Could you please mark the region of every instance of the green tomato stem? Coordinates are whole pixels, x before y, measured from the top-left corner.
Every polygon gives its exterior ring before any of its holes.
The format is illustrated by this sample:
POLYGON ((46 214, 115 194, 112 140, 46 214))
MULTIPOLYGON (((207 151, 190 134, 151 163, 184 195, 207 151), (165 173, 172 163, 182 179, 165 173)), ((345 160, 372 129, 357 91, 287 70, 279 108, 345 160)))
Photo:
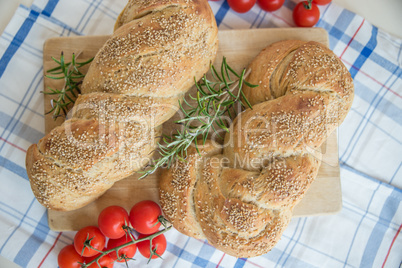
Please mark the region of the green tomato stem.
POLYGON ((312 8, 312 1, 314 0, 307 0, 307 3, 303 2, 303 6, 308 10, 311 10, 312 8))
MULTIPOLYGON (((126 243, 111 249, 105 251, 101 251, 94 248, 88 243, 86 246, 97 251, 102 253, 97 257, 90 262, 86 264, 82 264, 80 268, 86 268, 95 263, 99 264, 98 261, 104 256, 116 250, 116 254, 118 258, 120 258, 118 252, 121 249, 127 246, 141 242, 146 240, 150 240, 151 241, 150 245, 152 249, 152 239, 166 232, 172 228, 172 225, 168 226, 164 225, 165 229, 159 231, 153 234, 143 238, 135 240, 131 233, 131 231, 128 231, 129 236, 133 240, 126 243)), ((133 230, 129 227, 127 229, 133 230)), ((165 220, 167 223, 166 219, 165 220)))

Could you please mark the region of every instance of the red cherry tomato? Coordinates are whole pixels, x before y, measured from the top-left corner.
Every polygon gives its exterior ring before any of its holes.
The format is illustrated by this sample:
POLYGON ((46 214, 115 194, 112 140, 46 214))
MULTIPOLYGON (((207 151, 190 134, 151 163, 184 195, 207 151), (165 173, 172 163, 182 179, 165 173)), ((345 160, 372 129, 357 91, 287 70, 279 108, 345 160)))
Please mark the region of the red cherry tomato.
POLYGON ((61 250, 58 255, 58 264, 59 268, 80 268, 81 264, 79 263, 84 263, 84 257, 80 256, 76 251, 73 245, 68 245, 61 250))
MULTIPOLYGON (((163 254, 165 252, 167 243, 165 236, 161 234, 156 237, 152 239, 152 249, 153 253, 151 258, 153 259, 157 258, 163 254)), ((149 259, 151 255, 150 250, 150 240, 146 240, 138 243, 137 244, 138 249, 141 254, 145 257, 149 259)), ((138 238, 139 239, 147 236, 149 235, 146 235, 140 234, 138 238)))
POLYGON ((162 213, 160 208, 158 204, 150 200, 145 200, 140 202, 139 202, 132 207, 130 211, 129 218, 131 224, 134 229, 138 232, 144 234, 148 234, 155 233, 159 228, 161 224, 158 220, 158 218, 162 213))
MULTIPOLYGON (((114 260, 107 254, 103 256, 98 260, 99 265, 95 262, 91 264, 88 268, 100 268, 98 267, 107 268, 113 268, 114 262, 114 260)), ((85 263, 87 264, 92 261, 100 255, 101 254, 99 254, 92 257, 85 258, 85 263)))
POLYGON ((84 250, 84 245, 85 241, 90 240, 90 245, 94 248, 98 250, 102 250, 104 248, 106 239, 105 237, 99 229, 98 227, 92 226, 88 226, 79 230, 76 234, 74 238, 74 246, 77 253, 85 257, 90 257, 98 254, 98 251, 94 250, 86 246, 84 250))
POLYGON ((261 9, 262 9, 269 12, 277 10, 283 5, 285 0, 258 0, 257 2, 261 9))
POLYGON ((312 1, 318 5, 325 5, 329 4, 332 0, 314 0, 312 1))
POLYGON ((123 207, 117 206, 109 206, 102 210, 98 217, 98 224, 99 228, 104 235, 112 239, 116 239, 121 237, 125 235, 125 231, 124 227, 129 225, 129 220, 127 211, 123 207))
POLYGON ((307 1, 302 1, 296 5, 293 11, 293 19, 296 25, 300 27, 311 27, 315 25, 318 21, 320 16, 320 12, 319 9, 316 4, 312 3, 311 4, 311 8, 309 9, 306 7, 309 6, 307 1))
MULTIPOLYGON (((116 251, 112 251, 109 255, 113 260, 117 260, 119 262, 125 262, 125 258, 129 259, 134 257, 135 254, 137 249, 137 244, 132 244, 118 250, 119 258, 117 256, 116 251)), ((118 239, 111 239, 108 241, 108 245, 107 249, 109 250, 116 247, 120 246, 133 240, 128 236, 124 236, 118 239)))
POLYGON ((256 1, 257 0, 227 0, 228 4, 229 4, 230 8, 239 13, 244 13, 248 11, 255 5, 256 1))

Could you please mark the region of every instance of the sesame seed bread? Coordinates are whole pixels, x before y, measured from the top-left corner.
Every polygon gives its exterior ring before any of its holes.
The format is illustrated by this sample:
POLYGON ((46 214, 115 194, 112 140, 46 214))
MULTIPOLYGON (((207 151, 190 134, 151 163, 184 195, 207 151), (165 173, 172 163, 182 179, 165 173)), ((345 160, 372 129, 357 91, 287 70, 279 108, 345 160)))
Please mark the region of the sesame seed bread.
POLYGON ((50 209, 66 211, 78 209, 93 201, 100 196, 116 182, 130 175, 144 167, 152 155, 161 132, 161 124, 173 116, 179 108, 179 102, 190 87, 209 70, 210 63, 214 61, 218 49, 217 28, 215 18, 207 0, 188 1, 180 0, 130 0, 117 19, 114 32, 99 51, 90 66, 81 87, 81 94, 76 101, 72 110, 72 116, 60 126, 54 129, 36 144, 29 146, 26 157, 26 167, 34 195, 40 203, 50 209))
POLYGON ((260 85, 256 88, 245 87, 243 91, 254 107, 239 114, 232 123, 223 145, 218 145, 209 139, 199 153, 193 146, 188 151, 188 162, 177 161, 170 169, 163 170, 160 180, 160 203, 164 213, 176 229, 185 234, 198 238, 207 239, 210 244, 230 255, 238 257, 251 257, 265 254, 275 246, 290 221, 293 208, 302 198, 317 175, 321 162, 312 152, 320 150, 320 146, 344 119, 352 104, 354 93, 353 81, 349 72, 333 52, 319 43, 294 40, 288 40, 272 44, 263 50, 250 64, 251 73, 247 79, 250 83, 260 85))

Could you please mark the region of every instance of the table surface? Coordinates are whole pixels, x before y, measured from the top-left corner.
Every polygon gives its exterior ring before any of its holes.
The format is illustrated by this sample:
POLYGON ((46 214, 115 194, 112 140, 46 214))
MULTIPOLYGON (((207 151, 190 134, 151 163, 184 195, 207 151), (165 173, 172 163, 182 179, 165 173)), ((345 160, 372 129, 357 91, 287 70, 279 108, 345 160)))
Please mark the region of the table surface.
MULTIPOLYGON (((368 21, 374 25, 397 37, 402 38, 402 28, 399 26, 402 25, 402 16, 400 16, 400 11, 402 11, 402 0, 385 0, 380 3, 376 0, 333 0, 333 2, 362 16, 368 21)), ((32 4, 33 0, 0 0, 0 34, 2 33, 13 15, 19 4, 22 4, 29 7, 32 4)))
MULTIPOLYGON (((397 37, 402 38, 402 28, 399 26, 402 25, 402 16, 399 14, 402 9, 402 0, 387 0, 379 2, 375 0, 332 0, 336 4, 350 10, 355 13, 363 17, 368 21, 379 28, 397 37)), ((0 33, 1 35, 9 22, 18 6, 21 4, 29 7, 32 4, 33 0, 0 0, 0 33)), ((1 267, 8 268, 20 267, 19 266, 0 256, 1 267)))

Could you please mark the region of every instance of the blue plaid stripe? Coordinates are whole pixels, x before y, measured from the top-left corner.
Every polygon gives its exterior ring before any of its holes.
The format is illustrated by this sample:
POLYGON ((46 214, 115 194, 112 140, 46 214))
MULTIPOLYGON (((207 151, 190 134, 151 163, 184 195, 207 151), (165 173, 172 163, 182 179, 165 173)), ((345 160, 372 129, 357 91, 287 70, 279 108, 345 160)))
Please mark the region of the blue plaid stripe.
MULTIPOLYGON (((28 98, 27 104, 33 98, 33 94, 37 94, 38 90, 36 89, 42 86, 42 69, 40 69, 35 76, 23 97, 16 111, 5 126, 1 137, 4 137, 7 130, 11 127, 9 133, 4 140, 6 140, 10 137, 11 133, 16 130, 21 123, 20 119, 27 106, 22 103, 28 98), (35 89, 29 98, 28 93, 34 88, 35 89), (34 86, 35 81, 39 78, 39 82, 34 86), (20 112, 20 107, 23 110, 20 112), (18 117, 16 115, 20 113, 18 117)), ((34 245, 42 245, 49 231, 47 224, 45 228, 46 232, 44 233, 40 231, 43 227, 38 227, 43 225, 43 221, 39 222, 34 232, 19 251, 14 261, 24 267, 29 261, 39 247, 34 245)), ((16 46, 15 44, 17 40, 25 39, 33 25, 32 20, 36 20, 40 13, 31 9, 30 14, 10 44, 11 49, 7 49, 2 59, 4 58, 8 60, 7 64, 1 64, 0 67, 1 74, 3 73, 12 57, 8 57, 10 51, 15 54, 21 45, 22 41, 16 46)), ((10 161, 0 156, 0 160, 1 166, 22 177, 27 180, 28 180, 25 169, 10 161)), ((31 208, 34 202, 38 202, 34 199, 33 199, 26 212, 22 217, 19 223, 5 241, 0 249, 0 254, 8 242, 20 228, 31 208)), ((49 17, 59 1, 49 1, 42 13, 49 17)), ((4 142, 0 148, 0 152, 4 147, 5 143, 4 142)), ((8 117, 6 116, 1 116, 2 121, 8 117)), ((50 22, 56 22, 52 18, 50 22)), ((44 136, 41 132, 38 136, 44 136)), ((37 139, 34 143, 35 143, 39 140, 37 139)), ((46 219, 46 212, 44 216, 46 219)), ((57 24, 61 24, 56 21, 57 24)))
POLYGON ((13 230, 7 238, 3 244, 0 248, 0 252, 1 254, 4 249, 4 248, 7 244, 7 242, 11 239, 15 232, 19 229, 21 225, 24 221, 26 216, 27 216, 28 211, 29 211, 33 204, 36 200, 34 199, 33 198, 30 204, 29 204, 28 208, 25 212, 25 213, 22 217, 19 223, 13 230))
POLYGON ((225 1, 220 7, 218 11, 215 15, 216 22, 218 27, 219 27, 223 20, 226 14, 229 10, 230 8, 227 2, 225 1))
MULTIPOLYGON (((298 264, 296 263, 301 264, 300 263, 297 259, 293 258, 292 257, 292 253, 294 249, 299 242, 305 226, 307 219, 308 218, 303 218, 305 219, 299 219, 298 226, 296 227, 299 227, 301 221, 301 228, 298 233, 299 233, 297 238, 296 238, 292 247, 288 253, 282 264, 283 267, 288 266, 295 267, 294 265, 298 264), (296 259, 296 262, 295 261, 296 259)), ((293 241, 293 238, 292 239, 293 241)), ((279 262, 278 263, 279 265, 279 262)))
POLYGON ((92 0, 88 6, 88 7, 84 13, 84 14, 79 21, 78 25, 76 27, 77 30, 81 32, 82 32, 85 27, 90 19, 94 13, 94 12, 99 5, 99 1, 96 0, 92 0), (85 19, 86 16, 87 18, 83 26, 79 29, 81 25, 85 19), (91 10, 91 14, 90 12, 91 10))
POLYGON ((285 248, 284 249, 276 262, 275 268, 280 264, 285 255, 288 255, 283 263, 285 263, 287 258, 289 255, 289 253, 287 253, 288 249, 293 242, 296 241, 295 237, 298 232, 300 234, 299 228, 301 224, 299 223, 303 220, 299 219, 298 218, 296 227, 294 230, 285 248))
MULTIPOLYGON (((311 243, 305 233, 321 220, 317 218, 298 219, 285 231, 282 240, 274 250, 264 256, 250 259, 234 259, 226 254, 219 265, 223 267, 265 267, 269 266, 290 267, 321 267, 319 263, 310 260, 300 253, 306 250, 325 259, 335 267, 364 267, 376 265, 385 259, 383 244, 390 244, 392 237, 396 237, 395 246, 401 246, 401 240, 397 233, 402 220, 398 213, 401 209, 402 191, 392 186, 376 180, 348 165, 359 153, 361 136, 374 126, 385 138, 401 146, 401 138, 380 123, 374 121, 375 116, 381 115, 390 118, 400 127, 402 120, 400 103, 388 94, 402 95, 401 89, 396 86, 401 84, 401 69, 399 55, 397 60, 379 54, 378 29, 370 26, 372 32, 370 41, 359 38, 360 34, 368 34, 364 32, 353 37, 353 27, 357 28, 356 21, 360 21, 355 14, 344 10, 340 12, 334 25, 325 18, 340 8, 332 4, 323 9, 322 17, 317 26, 325 28, 329 32, 331 48, 348 46, 344 58, 345 62, 349 61, 351 70, 356 80, 356 98, 358 102, 364 101, 370 105, 364 110, 354 106, 351 111, 362 118, 354 128, 354 134, 346 141, 345 150, 341 152, 342 170, 362 180, 366 180, 371 187, 363 190, 369 195, 366 208, 356 204, 353 199, 345 195, 343 211, 339 217, 348 217, 356 220, 353 224, 354 235, 345 243, 346 251, 345 255, 337 255, 320 246, 319 242, 311 243), (365 69, 367 63, 374 63, 382 70, 390 72, 388 76, 374 86, 361 78, 362 69, 374 78, 378 78, 365 69), (362 238, 361 233, 367 224, 371 224, 374 228, 367 233, 368 240, 362 252, 361 262, 357 263, 353 255, 362 238), (381 197, 385 200, 379 210, 374 201, 381 197), (359 54, 355 59, 349 60, 348 51, 359 54), (388 191, 390 193, 385 199, 383 195, 388 191), (389 237, 390 231, 393 236, 389 237)), ((109 7, 111 0, 77 0, 84 12, 72 21, 65 17, 61 20, 54 13, 59 3, 67 0, 55 1, 51 0, 39 6, 34 4, 29 10, 24 22, 15 34, 6 33, 1 37, 2 43, 9 43, 0 61, 0 81, 7 81, 3 74, 21 50, 36 57, 40 61, 41 47, 33 47, 29 41, 29 34, 41 18, 42 22, 61 26, 60 35, 83 35, 92 23, 93 17, 102 16, 109 19, 115 19, 119 12, 109 7)), ((22 91, 21 99, 10 98, 5 87, 0 88, 0 97, 6 102, 17 104, 17 108, 7 113, 0 113, 0 126, 3 130, 1 134, 0 177, 4 174, 14 174, 16 180, 27 180, 23 162, 15 162, 7 159, 7 154, 13 150, 11 146, 6 147, 6 142, 13 136, 34 143, 44 134, 25 121, 24 116, 27 112, 43 117, 42 112, 29 105, 42 86, 41 75, 42 69, 38 70, 27 89, 22 91)), ((27 226, 34 228, 15 252, 14 261, 23 266, 31 265, 38 262, 33 261, 38 252, 50 248, 49 241, 56 240, 56 235, 48 229, 45 214, 39 219, 30 216, 37 201, 30 199, 23 211, 14 205, 0 202, 0 214, 4 217, 8 217, 18 222, 6 238, 1 242, 0 253, 9 251, 9 242, 27 226)), ((216 6, 216 17, 218 25, 225 28, 233 28, 230 19, 234 14, 241 19, 240 27, 273 27, 290 25, 291 19, 282 16, 285 12, 272 14, 263 12, 256 7, 249 14, 237 15, 230 10, 226 1, 209 3, 216 6), (226 16, 230 11, 232 16, 226 16)), ((179 260, 183 260, 195 267, 216 267, 219 260, 212 261, 218 251, 206 243, 201 246, 199 253, 194 253, 191 249, 191 240, 187 239, 185 245, 179 247, 169 240, 168 253, 176 259, 170 259, 169 263, 179 268, 179 260)), ((400 184, 401 160, 393 168, 387 182, 400 184)), ((71 234, 63 235, 57 243, 59 248, 72 241, 71 234)), ((284 9, 291 10, 296 5, 295 1, 286 1, 284 9)), ((390 40, 395 47, 401 46, 401 42, 390 40)), ((53 267, 54 263, 47 263, 47 267, 53 267)), ((351 183, 346 176, 344 183, 351 183)), ((389 257, 390 262, 395 260, 389 257)))
POLYGON ((247 259, 242 258, 238 258, 234 266, 232 267, 236 268, 240 268, 244 267, 245 264, 247 259))
MULTIPOLYGON (((43 51, 36 48, 24 42, 19 48, 25 51, 31 55, 38 58, 42 58, 42 55, 43 51)), ((5 40, 7 43, 11 43, 12 41, 13 36, 10 34, 4 31, 0 38, 5 40)))
MULTIPOLYGON (((20 29, 15 36, 11 44, 7 49, 0 60, 0 78, 1 78, 6 68, 10 61, 25 39, 39 15, 38 11, 31 10, 30 14, 23 24, 20 29)), ((51 14, 58 1, 49 1, 44 10, 43 9, 43 14, 47 15, 51 14)))
POLYGON ((394 180, 401 169, 402 165, 402 160, 401 162, 395 171, 389 182, 391 184, 393 183, 393 179, 394 180))
POLYGON ((39 14, 35 11, 32 10, 29 15, 29 16, 25 21, 15 36, 9 47, 7 49, 0 60, 0 78, 2 77, 7 66, 20 46, 23 42, 30 30, 37 18, 39 14))
MULTIPOLYGON (((355 39, 349 44, 350 48, 356 51, 363 51, 364 56, 361 55, 357 64, 353 64, 354 68, 350 71, 354 73, 358 71, 364 62, 368 55, 372 61, 379 65, 379 67, 385 69, 390 72, 394 71, 396 69, 400 68, 400 66, 381 56, 377 53, 374 50, 373 44, 367 43, 368 47, 367 47, 356 39, 355 39)), ((326 29, 329 35, 330 39, 330 48, 333 49, 338 42, 342 42, 344 44, 348 44, 352 37, 344 33, 347 28, 341 28, 337 25, 336 27, 324 21, 320 21, 316 26, 326 29)), ((370 42, 376 43, 378 29, 374 26, 370 26, 372 27, 372 36, 370 42)))
MULTIPOLYGON (((370 104, 370 106, 368 110, 367 110, 363 120, 359 123, 359 127, 356 130, 354 134, 351 138, 349 143, 347 147, 351 149, 348 150, 349 153, 347 157, 346 155, 345 157, 346 151, 340 157, 341 161, 346 162, 349 158, 354 150, 353 150, 355 147, 359 138, 363 132, 379 104, 384 97, 385 95, 388 91, 383 87, 381 87, 380 91, 377 93, 375 97, 370 104), (354 141, 353 145, 352 146, 352 141, 354 141), (359 134, 356 132, 359 131, 359 134)), ((395 72, 400 71, 400 69, 395 69, 394 73, 389 77, 385 84, 388 84, 389 80, 393 80, 391 83, 391 85, 397 81, 398 77, 394 76, 395 72)))
MULTIPOLYGON (((36 74, 34 79, 33 79, 31 84, 27 91, 25 93, 20 103, 8 122, 7 123, 2 133, 1 132, 1 137, 4 137, 6 141, 11 136, 14 131, 17 131, 21 129, 21 128, 17 127, 20 126, 20 120, 25 111, 27 106, 22 104, 26 101, 30 101, 33 97, 33 95, 40 91, 36 90, 37 89, 42 86, 43 77, 42 76, 42 70, 39 70, 36 74), (33 86, 35 81, 37 83, 33 86), (7 131, 9 133, 6 135, 7 131), (34 90, 31 89, 36 89, 34 90)), ((3 143, 0 147, 0 152, 3 150, 5 143, 3 143)))
MULTIPOLYGON (((386 115, 391 119, 397 124, 402 125, 402 108, 398 107, 391 101, 384 98, 378 103, 377 109, 381 111, 385 115, 386 115)), ((355 94, 362 100, 363 100, 368 103, 371 103, 374 98, 375 100, 376 94, 376 92, 374 91, 369 87, 359 82, 360 81, 355 81, 355 94)))
POLYGON ((352 76, 352 78, 355 78, 357 71, 361 68, 373 51, 377 45, 377 36, 378 30, 376 27, 372 27, 372 34, 370 39, 367 45, 364 47, 359 56, 353 64, 356 68, 351 69, 350 72, 352 76))
MULTIPOLYGON (((216 267, 217 263, 210 262, 209 260, 205 258, 203 252, 200 252, 200 256, 196 256, 196 255, 190 253, 189 251, 185 250, 185 248, 188 242, 188 239, 187 242, 184 246, 183 248, 180 248, 175 245, 171 243, 168 243, 167 250, 172 254, 178 257, 172 267, 181 267, 177 265, 177 262, 181 259, 188 261, 189 263, 193 263, 195 266, 202 267, 216 267)), ((207 250, 207 256, 209 252, 210 254, 210 250, 207 250)))
POLYGON ((0 166, 10 171, 18 176, 23 179, 28 180, 28 178, 25 167, 22 167, 19 165, 1 156, 0 157, 0 166))
POLYGON ((50 17, 53 12, 59 1, 60 0, 51 0, 53 1, 48 1, 48 2, 44 9, 43 8, 42 14, 44 14, 46 16, 50 17))
MULTIPOLYGON (((46 19, 44 20, 51 22, 51 23, 61 27, 63 28, 63 32, 59 35, 62 36, 70 36, 71 33, 75 33, 74 34, 79 36, 83 35, 82 33, 67 25, 63 22, 51 16, 49 17, 47 16, 42 18, 46 19), (66 29, 68 32, 68 34, 65 34, 66 29)), ((33 4, 29 10, 34 10, 40 13, 41 13, 41 9, 37 6, 33 4)), ((38 15, 41 17, 42 15, 43 14, 38 15)), ((24 8, 23 5, 22 8, 24 8)), ((28 9, 27 7, 26 9, 28 9)))
POLYGON ((35 252, 31 249, 39 248, 42 243, 44 243, 45 240, 50 230, 49 229, 46 225, 47 221, 47 213, 44 213, 42 217, 31 236, 28 239, 21 248, 20 250, 14 259, 14 262, 19 265, 23 267, 27 267, 28 264, 35 252), (46 226, 45 228, 42 226, 46 226))
MULTIPOLYGON (((47 221, 43 221, 39 220, 39 221, 35 218, 34 218, 27 214, 26 216, 25 214, 25 219, 24 224, 32 228, 35 228, 43 232, 46 232, 50 238, 55 239, 56 237, 55 233, 51 231, 50 233, 49 230, 47 221)), ((0 210, 2 214, 5 214, 9 216, 9 217, 18 220, 19 222, 21 218, 24 217, 24 213, 21 212, 15 209, 15 207, 0 201, 0 210)), ((72 240, 65 237, 67 241, 68 244, 72 243, 72 240)))
POLYGON ((400 203, 395 203, 393 195, 396 195, 395 189, 393 192, 387 199, 380 214, 380 220, 376 224, 370 236, 363 254, 362 261, 359 267, 372 267, 376 255, 383 240, 385 232, 388 230, 390 223, 395 215, 399 207, 400 203))

